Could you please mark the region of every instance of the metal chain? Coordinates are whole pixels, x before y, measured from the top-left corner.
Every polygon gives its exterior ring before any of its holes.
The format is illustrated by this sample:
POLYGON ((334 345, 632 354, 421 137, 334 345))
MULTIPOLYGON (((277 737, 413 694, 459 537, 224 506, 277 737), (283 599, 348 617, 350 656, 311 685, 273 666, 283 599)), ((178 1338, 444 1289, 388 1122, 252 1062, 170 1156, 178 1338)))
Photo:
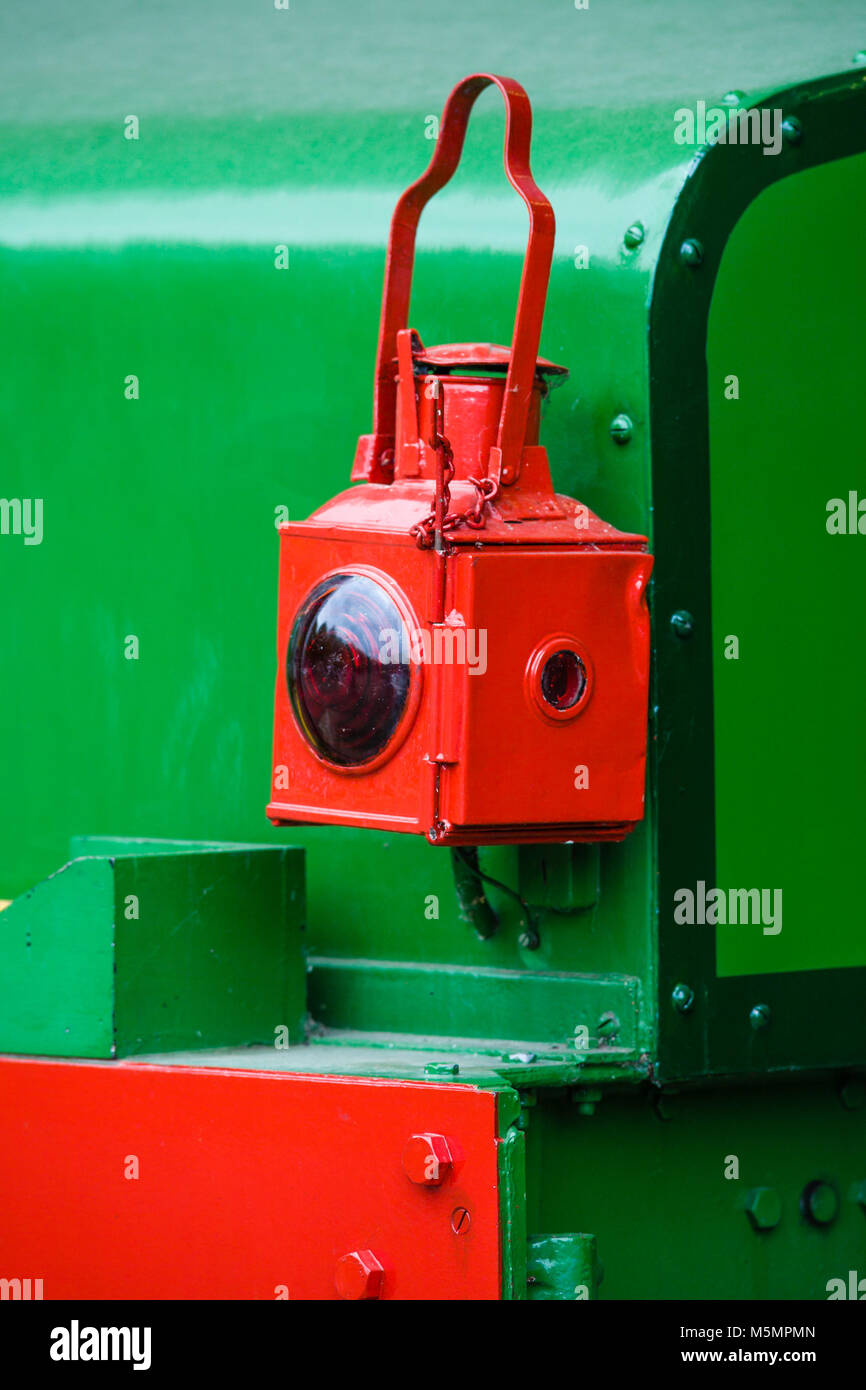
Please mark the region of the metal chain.
MULTIPOLYGON (((454 473, 453 451, 448 439, 437 432, 431 442, 431 447, 442 454, 442 473, 441 508, 443 515, 441 530, 443 536, 464 524, 473 529, 483 529, 486 523, 484 512, 487 504, 496 495, 498 488, 494 479, 479 480, 471 476, 468 480, 476 490, 475 504, 462 513, 453 513, 449 511, 451 499, 450 486, 454 473)), ((433 547, 436 530, 436 510, 434 505, 434 511, 410 528, 410 533, 415 539, 420 549, 433 547)))

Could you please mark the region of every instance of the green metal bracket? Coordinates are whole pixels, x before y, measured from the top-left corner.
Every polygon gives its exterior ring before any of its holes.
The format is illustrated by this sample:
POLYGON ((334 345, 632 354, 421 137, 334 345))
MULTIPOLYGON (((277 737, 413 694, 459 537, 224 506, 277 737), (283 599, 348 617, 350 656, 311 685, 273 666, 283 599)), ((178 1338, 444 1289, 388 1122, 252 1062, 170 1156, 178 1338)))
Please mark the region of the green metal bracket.
POLYGON ((534 1300, 584 1301, 596 1298, 600 1278, 595 1235, 572 1233, 530 1237, 528 1244, 527 1272, 528 1298, 534 1300))
POLYGON ((304 906, 303 850, 124 840, 77 840, 75 849, 86 852, 12 902, 0 916, 0 1050, 11 1053, 106 1058, 189 1049, 302 1041, 305 1021, 305 974, 301 940, 304 906))

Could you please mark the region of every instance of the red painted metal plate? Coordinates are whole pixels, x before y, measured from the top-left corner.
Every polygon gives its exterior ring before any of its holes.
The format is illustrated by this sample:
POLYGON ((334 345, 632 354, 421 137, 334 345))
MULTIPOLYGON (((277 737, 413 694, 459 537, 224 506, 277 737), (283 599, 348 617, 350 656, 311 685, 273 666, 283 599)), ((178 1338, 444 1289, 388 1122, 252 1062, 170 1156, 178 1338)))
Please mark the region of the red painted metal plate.
POLYGON ((384 1269, 381 1297, 392 1299, 496 1299, 501 1295, 496 1093, 457 1085, 153 1065, 132 1062, 94 1063, 1 1058, 0 1079, 3 1136, 0 1142, 0 1190, 6 1193, 0 1224, 0 1278, 42 1279, 45 1299, 278 1299, 337 1299, 335 1276, 338 1262, 353 1251, 371 1251, 384 1269), (454 1163, 440 1187, 416 1186, 403 1171, 402 1154, 410 1135, 426 1132, 445 1135, 454 1163))

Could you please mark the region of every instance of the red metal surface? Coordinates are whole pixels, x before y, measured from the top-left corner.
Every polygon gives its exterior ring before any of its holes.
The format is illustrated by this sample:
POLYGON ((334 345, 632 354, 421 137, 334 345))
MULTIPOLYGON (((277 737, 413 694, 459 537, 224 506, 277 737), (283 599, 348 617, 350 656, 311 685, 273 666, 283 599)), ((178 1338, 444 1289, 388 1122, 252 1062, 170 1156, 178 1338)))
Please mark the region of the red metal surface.
POLYGON ((5 1194, 0 1217, 0 1277, 42 1279, 44 1298, 265 1299, 288 1298, 498 1299, 500 1291, 496 1094, 466 1086, 159 1066, 131 1062, 93 1063, 0 1058, 0 1189, 5 1194), (430 1131, 445 1136, 452 1165, 439 1187, 420 1186, 408 1179, 401 1161, 410 1136, 430 1131), (455 1235, 451 1215, 458 1206, 470 1212, 471 1226, 455 1235), (377 1289, 376 1261, 384 1271, 377 1289))
POLYGON ((521 530, 571 528, 571 546, 491 545, 458 548, 446 559, 444 602, 440 603, 433 553, 416 549, 407 536, 386 535, 368 523, 377 501, 361 494, 394 490, 369 486, 341 499, 341 516, 355 515, 369 524, 359 531, 298 523, 283 533, 274 740, 274 793, 267 813, 276 824, 298 822, 350 824, 425 834, 437 844, 519 842, 547 839, 621 839, 643 815, 649 654, 649 622, 645 593, 652 562, 636 538, 622 537, 598 522, 599 540, 576 546, 573 519, 519 523, 521 530), (398 586, 420 642, 406 714, 392 741, 373 763, 347 771, 328 763, 310 746, 293 716, 285 677, 286 655, 295 614, 306 593, 326 572, 359 569, 398 586), (590 691, 575 718, 544 714, 536 695, 537 654, 559 634, 571 634, 591 676, 590 691), (471 642, 479 653, 484 631, 486 670, 469 666, 471 642), (434 621, 441 606, 447 620, 434 621))

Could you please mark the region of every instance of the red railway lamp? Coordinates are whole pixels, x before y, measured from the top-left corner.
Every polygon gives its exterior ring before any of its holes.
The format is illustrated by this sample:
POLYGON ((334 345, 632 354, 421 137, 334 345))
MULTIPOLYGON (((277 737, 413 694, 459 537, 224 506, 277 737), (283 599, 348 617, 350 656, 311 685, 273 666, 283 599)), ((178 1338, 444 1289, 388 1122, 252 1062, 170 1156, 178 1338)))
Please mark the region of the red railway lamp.
POLYGON ((302 522, 282 525, 273 794, 267 813, 275 824, 336 823, 424 834, 435 844, 621 839, 643 815, 649 651, 646 587, 652 565, 645 537, 619 532, 573 499, 553 493, 546 450, 538 442, 540 400, 565 369, 537 356, 556 228, 552 207, 532 179, 529 163, 531 107, 524 89, 512 80, 482 73, 462 80, 446 102, 434 155, 426 172, 399 198, 390 229, 374 391, 374 428, 358 442, 351 487, 302 522), (407 324, 416 231, 423 205, 450 179, 460 159, 470 110, 479 93, 493 83, 506 104, 505 171, 529 211, 529 232, 511 348, 476 342, 427 348, 407 324))

